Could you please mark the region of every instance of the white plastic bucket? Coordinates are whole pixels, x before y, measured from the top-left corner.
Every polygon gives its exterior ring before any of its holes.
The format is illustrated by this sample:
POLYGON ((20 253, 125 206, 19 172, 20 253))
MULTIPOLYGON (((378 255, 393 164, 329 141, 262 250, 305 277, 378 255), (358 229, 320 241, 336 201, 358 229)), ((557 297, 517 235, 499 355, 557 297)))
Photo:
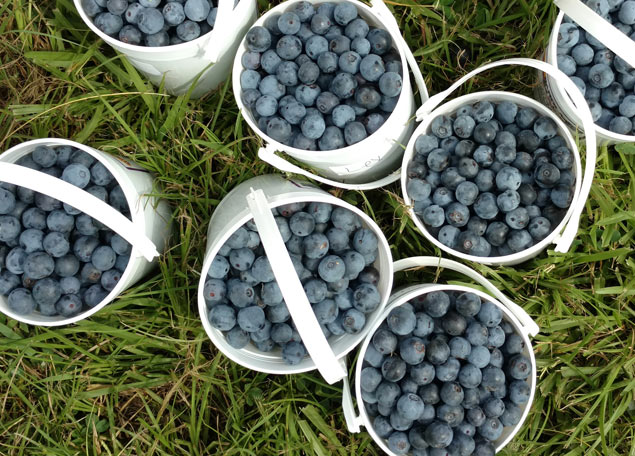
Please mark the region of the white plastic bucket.
MULTIPOLYGON (((588 31, 615 53, 635 68, 635 42, 579 0, 555 0, 554 2, 561 10, 554 24, 546 52, 546 61, 557 67, 557 49, 558 33, 565 14, 571 18, 582 28, 588 31)), ((577 126, 582 124, 579 112, 564 88, 561 81, 543 75, 542 82, 543 96, 554 105, 555 109, 563 114, 572 125, 577 126)), ((594 124, 598 144, 607 145, 629 142, 635 142, 635 136, 618 134, 594 124)))
POLYGON ((310 371, 317 368, 328 383, 334 383, 347 376, 346 370, 340 361, 361 342, 374 321, 382 312, 387 302, 392 286, 393 274, 391 253, 386 238, 373 220, 357 208, 308 183, 285 179, 276 175, 266 175, 253 178, 235 187, 220 203, 212 215, 208 230, 207 249, 199 283, 198 296, 199 312, 205 330, 212 341, 226 356, 241 365, 257 371, 275 374, 290 374, 310 371), (272 208, 296 202, 322 202, 346 208, 360 217, 364 226, 375 233, 379 241, 379 253, 374 265, 381 275, 377 286, 382 298, 378 308, 367 316, 365 328, 359 334, 351 335, 333 336, 327 341, 307 299, 271 212, 272 208), (279 350, 268 353, 262 352, 250 344, 241 350, 230 346, 222 332, 211 325, 208 319, 208 310, 203 295, 203 290, 209 268, 218 251, 234 232, 252 218, 256 224, 263 245, 276 279, 293 320, 309 354, 298 365, 288 365, 282 360, 279 350))
POLYGON ((170 212, 167 203, 147 195, 153 192, 152 177, 148 172, 134 163, 118 159, 96 149, 66 139, 45 138, 22 143, 11 148, 0 155, 0 181, 17 185, 48 195, 72 206, 104 224, 128 241, 132 246, 129 262, 118 283, 98 305, 71 317, 55 316, 45 316, 36 311, 28 315, 18 315, 10 309, 5 296, 0 296, 0 311, 10 317, 25 323, 42 326, 58 326, 70 324, 86 318, 97 312, 140 279, 154 266, 155 260, 165 248, 166 240, 169 234, 168 225, 170 218, 170 212), (121 187, 129 205, 132 221, 103 201, 79 188, 47 174, 14 164, 17 160, 31 153, 39 145, 52 146, 70 146, 81 150, 91 155, 108 169, 121 187))
POLYGON ((455 261, 432 257, 413 257, 397 261, 394 265, 395 272, 407 269, 426 267, 451 269, 465 275, 486 288, 489 294, 470 287, 444 284, 423 284, 408 286, 393 293, 388 304, 381 317, 377 319, 368 334, 361 347, 355 371, 355 390, 359 412, 359 416, 352 400, 350 385, 348 379, 344 380, 342 405, 345 418, 349 432, 360 433, 362 425, 381 449, 391 456, 397 456, 388 447, 384 439, 378 436, 374 429, 370 418, 363 404, 361 386, 361 375, 363 363, 367 348, 375 332, 393 309, 406 303, 410 300, 424 294, 436 291, 447 291, 470 292, 478 295, 482 298, 495 304, 503 313, 503 319, 511 324, 514 328, 516 333, 521 336, 525 344, 525 348, 522 354, 530 360, 532 368, 532 373, 528 379, 530 386, 530 396, 528 402, 522 406, 522 415, 518 424, 513 427, 505 428, 500 438, 494 442, 497 452, 507 445, 519 431, 527 417, 535 394, 537 366, 530 339, 539 332, 539 327, 523 309, 509 299, 484 277, 477 272, 455 261))
POLYGON ((124 43, 106 34, 96 27, 91 19, 84 11, 80 0, 74 0, 75 6, 83 20, 94 33, 116 50, 125 55, 132 65, 149 79, 157 87, 164 81, 166 90, 173 95, 181 95, 187 92, 196 78, 200 75, 190 98, 198 98, 219 86, 227 77, 240 40, 257 17, 256 0, 231 0, 218 0, 218 11, 216 23, 212 31, 194 40, 176 45, 157 47, 148 47, 124 43))
MULTIPOLYGON (((408 140, 414 128, 413 115, 416 106, 409 76, 405 77, 408 67, 411 70, 423 102, 428 99, 428 94, 423 77, 415 59, 402 36, 395 18, 382 0, 372 0, 368 6, 356 0, 346 0, 356 6, 359 13, 370 25, 386 29, 392 37, 393 45, 399 53, 404 71, 403 85, 400 97, 394 110, 379 129, 367 138, 354 145, 330 151, 309 151, 291 147, 278 142, 266 135, 259 127, 249 109, 245 107, 241 95, 240 76, 243 70, 241 58, 247 49, 243 38, 234 61, 233 72, 233 87, 235 98, 243 116, 252 129, 265 141, 265 146, 259 150, 259 158, 282 171, 303 175, 312 179, 332 186, 349 189, 366 190, 381 187, 399 179, 398 169, 404 145, 408 140), (280 151, 318 171, 322 175, 317 175, 291 163, 275 151, 280 151)), ((292 5, 302 0, 288 0, 273 8, 256 21, 255 26, 262 26, 270 16, 284 12, 292 5)), ((311 0, 312 4, 317 5, 327 2, 324 0, 311 0)), ((344 0, 331 0, 331 3, 340 3, 344 0)))
POLYGON ((556 67, 537 60, 519 58, 502 60, 485 65, 469 73, 457 81, 448 89, 431 97, 417 112, 417 118, 422 122, 415 131, 406 149, 403 159, 401 181, 404 201, 415 224, 427 239, 440 249, 461 259, 489 265, 511 265, 520 263, 536 256, 550 244, 556 244, 555 251, 560 252, 567 252, 576 236, 579 224, 579 220, 589 193, 595 168, 596 156, 595 132, 590 111, 582 95, 573 82, 556 67), (546 238, 526 250, 508 255, 495 257, 483 257, 465 254, 445 246, 430 233, 414 211, 414 202, 407 193, 407 167, 414 155, 414 143, 419 136, 430 131, 432 121, 439 115, 451 115, 462 105, 473 103, 483 100, 495 102, 512 101, 521 106, 531 107, 539 113, 552 119, 558 127, 558 133, 563 136, 574 155, 575 163, 574 169, 576 180, 573 199, 570 206, 561 222, 546 238), (508 65, 519 65, 528 66, 548 73, 560 82, 579 108, 579 113, 584 125, 586 134, 586 161, 583 174, 579 150, 569 130, 561 119, 545 106, 530 98, 510 92, 494 91, 479 92, 459 97, 439 106, 442 102, 462 84, 481 72, 497 67, 508 65))

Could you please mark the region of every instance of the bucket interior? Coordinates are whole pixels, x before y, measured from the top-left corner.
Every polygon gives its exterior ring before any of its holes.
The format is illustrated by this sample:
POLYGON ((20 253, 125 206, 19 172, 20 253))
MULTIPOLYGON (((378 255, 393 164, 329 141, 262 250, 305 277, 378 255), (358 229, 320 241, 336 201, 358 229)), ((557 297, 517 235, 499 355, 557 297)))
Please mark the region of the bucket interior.
MULTIPOLYGON (((402 37, 395 37, 389 28, 385 27, 370 7, 354 0, 350 0, 357 8, 359 16, 366 20, 370 26, 382 28, 388 32, 393 39, 393 50, 397 51, 400 56, 403 70, 403 86, 395 109, 386 119, 384 124, 374 133, 358 143, 335 150, 323 151, 310 151, 296 148, 277 142, 260 129, 257 121, 249 108, 244 105, 241 94, 240 76, 243 70, 241 59, 243 53, 247 51, 244 37, 240 45, 234 61, 233 72, 233 84, 234 96, 242 115, 252 129, 268 143, 286 152, 291 156, 301 161, 307 161, 316 167, 320 166, 317 162, 321 162, 344 165, 350 163, 365 162, 369 154, 369 149, 374 151, 373 156, 382 152, 378 146, 385 147, 389 138, 397 137, 394 133, 394 125, 388 125, 392 119, 403 117, 402 129, 406 130, 408 121, 412 114, 408 105, 413 103, 414 98, 411 88, 407 61, 405 57, 395 44, 395 40, 402 37), (315 158, 318 153, 320 158, 315 158)), ((292 5, 302 0, 286 1, 270 10, 258 19, 253 26, 263 26, 266 20, 273 15, 283 13, 292 5)), ((312 1, 309 3, 318 6, 327 1, 312 1)), ((340 3, 340 0, 328 3, 340 3)))
POLYGON ((443 251, 462 259, 484 264, 501 265, 511 265, 520 263, 537 255, 546 248, 565 227, 575 208, 576 204, 584 204, 577 200, 582 186, 582 166, 578 146, 571 133, 562 120, 544 105, 531 98, 511 92, 488 91, 465 95, 452 100, 442 105, 427 116, 417 128, 413 134, 406 149, 402 165, 401 184, 405 203, 409 208, 409 213, 415 224, 427 239, 443 251), (445 115, 454 118, 458 108, 467 104, 473 104, 480 101, 488 101, 494 103, 509 101, 516 103, 520 107, 528 107, 533 109, 541 115, 549 117, 556 123, 558 132, 565 140, 574 157, 574 164, 571 171, 576 178, 573 199, 563 218, 544 239, 523 251, 503 256, 484 257, 466 254, 450 248, 442 243, 432 235, 414 211, 414 202, 407 193, 407 168, 414 155, 414 145, 418 137, 431 131, 431 122, 438 116, 445 115))
MULTIPOLYGON (((249 213, 239 220, 219 237, 210 243, 201 274, 198 293, 199 311, 203 325, 209 337, 220 350, 232 360, 246 367, 263 372, 278 374, 286 374, 310 371, 316 368, 315 363, 308 355, 299 364, 289 365, 285 363, 281 356, 281 350, 278 346, 270 352, 264 352, 259 350, 250 342, 245 348, 237 349, 230 346, 227 342, 223 332, 211 325, 208 318, 208 307, 203 297, 203 287, 206 279, 207 273, 212 261, 228 238, 239 228, 252 218, 249 213)), ((356 334, 332 335, 328 340, 331 347, 337 358, 344 357, 360 343, 375 320, 382 312, 388 299, 392 286, 392 260, 389 246, 382 232, 368 216, 358 209, 328 194, 322 195, 313 195, 309 197, 303 195, 268 198, 270 209, 287 204, 301 202, 321 202, 343 207, 353 212, 361 218, 363 227, 372 230, 378 238, 378 256, 373 265, 379 272, 380 276, 377 288, 381 296, 380 304, 375 311, 366 315, 366 323, 362 331, 356 334)))
MULTIPOLYGON (((61 146, 71 146, 89 154, 107 168, 121 187, 128 203, 132 220, 143 232, 146 224, 144 216, 144 209, 140 207, 139 195, 132 184, 128 182, 127 176, 114 166, 101 154, 105 154, 76 142, 60 139, 39 139, 18 145, 2 154, 2 161, 14 163, 21 158, 32 153, 37 146, 44 145, 52 147, 61 146)), ((133 246, 128 263, 117 284, 99 304, 70 317, 65 317, 61 315, 47 316, 36 310, 30 314, 26 315, 17 314, 9 308, 6 296, 0 296, 0 311, 13 319, 30 324, 44 326, 58 326, 70 324, 84 319, 96 313, 119 295, 128 285, 139 266, 139 261, 146 262, 141 255, 133 246)))
MULTIPOLYGON (((477 294, 482 300, 494 303, 503 312, 503 320, 509 323, 513 326, 515 333, 522 337, 525 345, 522 355, 531 360, 532 372, 526 380, 530 388, 530 394, 528 402, 520 406, 522 413, 519 423, 515 426, 505 427, 502 434, 496 441, 492 442, 498 452, 508 444, 519 431, 527 417, 535 395, 537 366, 530 339, 518 320, 506 307, 493 297, 479 290, 464 286, 452 285, 444 285, 423 284, 414 285, 398 290, 392 295, 388 305, 382 314, 374 323, 366 338, 362 343, 355 371, 355 388, 358 407, 366 430, 381 449, 390 455, 396 455, 389 449, 386 439, 381 438, 373 428, 372 419, 365 406, 362 398, 361 383, 361 372, 365 366, 363 361, 368 347, 375 332, 385 320, 391 311, 413 299, 422 297, 433 291, 460 292, 468 292, 477 294)), ((413 454, 409 451, 406 455, 413 454)))

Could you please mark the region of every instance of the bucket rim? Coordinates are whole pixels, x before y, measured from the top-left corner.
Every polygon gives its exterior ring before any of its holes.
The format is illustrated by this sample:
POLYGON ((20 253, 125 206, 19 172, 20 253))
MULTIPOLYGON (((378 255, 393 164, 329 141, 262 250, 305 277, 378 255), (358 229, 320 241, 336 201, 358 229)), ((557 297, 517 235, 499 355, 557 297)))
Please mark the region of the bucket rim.
POLYGON ((530 384, 530 396, 524 408, 520 421, 515 425, 509 435, 496 445, 496 453, 503 448, 518 434, 527 418, 533 404, 537 387, 537 365, 533 345, 529 335, 515 315, 495 297, 478 289, 463 285, 453 285, 445 283, 427 284, 407 284, 402 289, 394 290, 400 293, 393 298, 393 294, 381 315, 373 324, 372 328, 366 336, 360 346, 354 373, 355 391, 359 412, 358 423, 364 426, 377 445, 390 456, 398 456, 388 448, 385 439, 378 436, 373 426, 363 401, 361 387, 361 374, 365 355, 373 336, 379 327, 386 319, 392 310, 403 305, 412 299, 434 291, 460 291, 474 293, 492 303, 502 311, 505 319, 513 325, 515 333, 521 336, 526 345, 525 351, 529 356, 532 368, 532 373, 529 378, 530 384))
MULTIPOLYGON (((243 70, 241 58, 246 49, 246 36, 241 39, 232 67, 232 89, 234 93, 234 97, 243 118, 260 139, 264 143, 286 153, 298 161, 314 160, 317 153, 325 160, 344 154, 351 155, 351 154, 362 155, 366 153, 362 146, 375 146, 372 142, 376 143, 385 139, 389 121, 400 107, 404 107, 410 97, 414 100, 408 63, 405 55, 399 47, 395 45, 396 39, 403 39, 397 36, 385 25, 382 17, 371 7, 357 0, 345 0, 357 6, 358 10, 371 17, 376 23, 381 24, 383 29, 390 34, 393 41, 393 50, 398 51, 403 70, 402 80, 403 86, 396 106, 379 129, 359 142, 352 145, 348 145, 339 149, 310 151, 283 144, 269 136, 259 128, 258 122, 254 120, 250 109, 245 106, 242 100, 242 91, 240 81, 240 76, 243 70)), ((262 26, 268 18, 287 9, 292 4, 303 0, 287 0, 264 13, 251 25, 250 29, 256 26, 262 26)), ((312 5, 327 3, 329 0, 309 0, 312 5)), ((336 4, 344 0, 335 0, 336 4)))
MULTIPOLYGON (((311 358, 307 356, 308 361, 303 366, 297 365, 288 365, 283 362, 278 348, 270 353, 261 352, 252 344, 240 350, 234 349, 229 346, 222 331, 211 326, 208 317, 209 310, 203 296, 203 290, 207 277, 207 272, 214 258, 222 246, 235 230, 242 226, 253 217, 247 212, 219 237, 209 244, 205 256, 198 285, 197 295, 199 315, 206 333, 211 342, 226 356, 238 364, 245 367, 256 371, 280 375, 293 374, 314 371, 317 367, 311 358), (268 365, 263 368, 264 361, 268 365)), ((360 333, 337 336, 331 336, 330 344, 349 337, 352 342, 335 357, 341 359, 359 346, 375 318, 380 315, 382 310, 388 303, 393 284, 394 274, 392 256, 388 242, 383 233, 372 218, 356 207, 318 188, 310 188, 320 193, 310 195, 299 193, 292 196, 268 196, 269 207, 273 208, 286 204, 298 202, 324 202, 351 210, 362 219, 365 228, 370 228, 376 234, 379 242, 379 253, 375 264, 385 282, 386 290, 377 309, 369 314, 364 328, 360 333), (381 271, 379 264, 382 253, 388 260, 381 271)))
POLYGON ((412 220, 424 237, 441 250, 461 259, 487 265, 514 265, 528 260, 536 256, 549 245, 556 242, 575 210, 576 204, 584 204, 584 201, 571 204, 560 223, 542 240, 528 248, 508 255, 492 257, 483 257, 466 254, 450 248, 443 244, 429 232, 414 210, 414 204, 407 192, 407 168, 414 154, 414 144, 419 136, 426 133, 430 126, 432 120, 439 115, 445 115, 447 110, 453 114, 460 105, 468 103, 473 103, 481 99, 504 96, 506 98, 511 98, 540 111, 544 111, 558 125, 559 131, 566 141, 574 156, 576 179, 574 191, 574 199, 580 195, 583 177, 580 151, 570 131, 562 119, 558 116, 548 107, 534 99, 517 93, 504 91, 477 91, 455 98, 440 105, 422 120, 413 133, 404 153, 402 165, 401 184, 404 203, 412 220))
MULTIPOLYGON (((133 189, 126 175, 121 173, 113 165, 103 158, 101 154, 108 155, 111 159, 118 160, 117 158, 111 157, 105 152, 74 141, 62 138, 42 138, 23 142, 8 149, 0 155, 0 161, 10 161, 14 163, 20 158, 32 152, 37 145, 54 146, 70 146, 81 150, 89 154, 108 169, 122 189, 129 205, 132 222, 141 226, 142 231, 146 231, 146 223, 142 213, 133 210, 138 199, 141 195, 133 194, 133 189)), ((6 303, 0 304, 0 312, 18 321, 35 326, 50 327, 63 326, 76 323, 93 315, 117 298, 128 287, 126 283, 133 274, 133 263, 146 260, 135 246, 132 247, 127 265, 115 287, 111 290, 101 302, 95 306, 70 317, 63 317, 59 315, 49 316, 41 315, 37 310, 27 315, 17 314, 10 309, 6 303), (28 317, 34 313, 45 320, 39 320, 28 317)), ((8 298, 2 296, 3 301, 8 298)))

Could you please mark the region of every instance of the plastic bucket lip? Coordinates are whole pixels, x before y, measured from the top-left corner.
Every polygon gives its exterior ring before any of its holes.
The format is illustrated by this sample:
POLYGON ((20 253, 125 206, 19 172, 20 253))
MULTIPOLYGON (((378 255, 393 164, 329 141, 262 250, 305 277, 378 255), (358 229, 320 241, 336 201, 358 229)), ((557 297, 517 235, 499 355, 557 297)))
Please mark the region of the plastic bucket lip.
MULTIPOLYGON (((565 115, 569 119, 574 122, 576 126, 581 125, 575 113, 575 109, 568 96, 559 83, 547 75, 546 82, 548 86, 555 94, 554 100, 558 107, 565 115)), ((551 64, 557 66, 557 37, 559 28, 562 23, 565 13, 560 11, 554 24, 547 47, 546 57, 546 61, 551 64)), ((635 135, 625 135, 613 132, 594 123, 594 126, 599 137, 605 144, 612 144, 628 142, 635 142, 635 135)))
MULTIPOLYGON (((278 348, 268 353, 262 352, 250 343, 243 349, 235 349, 228 344, 222 332, 211 325, 208 318, 209 311, 203 296, 203 289, 207 276, 207 271, 217 253, 233 232, 252 218, 249 213, 240 218, 219 237, 209 241, 198 287, 198 300, 200 317, 207 335, 220 351, 234 362, 250 369, 271 374, 293 374, 311 371, 316 369, 316 365, 310 357, 305 357, 299 365, 287 365, 282 359, 278 348)), ((351 210, 362 219, 364 227, 371 229, 377 236, 379 243, 379 253, 374 265, 380 273, 378 288, 383 284, 384 291, 380 304, 376 310, 367 316, 366 325, 360 333, 352 335, 330 336, 329 341, 331 347, 346 338, 350 338, 350 343, 336 355, 337 359, 342 359, 359 345, 367 333, 375 318, 380 315, 388 300, 392 289, 393 275, 392 260, 388 243, 384 235, 372 219, 361 210, 329 194, 307 196, 300 193, 294 196, 268 196, 269 207, 272 208, 287 204, 299 202, 324 202, 351 210)))
MULTIPOLYGON (((22 157, 31 153, 38 145, 55 146, 70 146, 81 150, 89 154, 105 166, 111 173, 123 191, 129 206, 133 223, 138 224, 145 229, 146 223, 142 213, 134 210, 137 204, 140 195, 135 192, 126 175, 122 173, 100 155, 105 153, 84 145, 67 139, 49 138, 42 138, 21 143, 5 151, 0 157, 0 161, 13 163, 22 157)), ((117 284, 100 303, 89 309, 71 317, 55 316, 43 316, 37 311, 28 315, 23 315, 13 312, 5 302, 5 297, 0 297, 0 311, 10 317, 21 322, 33 325, 50 327, 68 325, 85 319, 93 315, 115 299, 130 285, 126 283, 138 265, 133 265, 142 254, 133 245, 129 260, 117 284), (42 318, 44 320, 30 318, 33 314, 42 318)))
POLYGON ((513 325, 516 334, 520 335, 525 343, 525 350, 523 354, 529 358, 532 366, 532 373, 529 378, 530 382, 530 396, 528 402, 523 405, 524 409, 520 420, 507 435, 503 434, 495 443, 497 452, 504 448, 515 436, 520 430, 528 415, 535 396, 537 380, 537 365, 531 341, 528 335, 516 317, 502 304, 493 296, 474 288, 459 285, 437 284, 421 284, 406 286, 398 296, 393 296, 379 318, 376 319, 361 345, 355 370, 355 393, 362 423, 377 445, 390 456, 398 456, 388 448, 384 439, 377 435, 364 405, 361 388, 361 373, 365 354, 375 332, 384 321, 392 310, 417 297, 435 291, 458 291, 475 293, 481 298, 493 303, 503 312, 503 318, 513 325))
POLYGON ((533 99, 513 92, 491 91, 483 91, 467 94, 449 101, 441 105, 425 118, 413 133, 404 154, 401 177, 402 194, 410 216, 417 227, 429 241, 442 250, 456 257, 477 263, 489 265, 514 265, 530 259, 536 256, 557 239, 569 220, 577 204, 585 204, 577 200, 582 186, 582 169, 580 153, 572 134, 561 119, 547 107, 533 99), (407 167, 414 154, 414 144, 419 136, 429 131, 432 120, 439 115, 453 115, 459 107, 465 104, 472 104, 481 100, 498 102, 503 101, 513 101, 520 105, 529 106, 543 115, 550 117, 558 125, 558 133, 563 136, 574 156, 575 163, 574 167, 576 180, 573 200, 564 217, 545 239, 522 251, 508 255, 493 257, 483 257, 466 254, 450 248, 443 244, 430 233, 414 211, 414 202, 410 198, 407 191, 407 167))
MULTIPOLYGON (((381 17, 370 7, 356 0, 346 0, 347 2, 355 5, 362 16, 366 19, 378 24, 382 24, 382 28, 391 35, 393 42, 393 50, 398 52, 403 70, 403 85, 397 104, 392 112, 387 116, 384 124, 376 131, 363 140, 355 144, 338 149, 325 151, 308 151, 283 144, 270 137, 260 129, 251 112, 242 102, 240 76, 243 70, 241 59, 243 53, 247 51, 245 43, 246 37, 241 40, 234 62, 232 72, 232 82, 235 100, 243 117, 260 138, 267 143, 301 161, 308 160, 314 160, 317 153, 327 161, 335 157, 339 157, 344 154, 358 156, 359 160, 364 161, 369 149, 361 147, 362 145, 372 147, 379 141, 386 140, 388 131, 386 123, 399 111, 403 111, 409 99, 414 99, 408 71, 408 64, 402 51, 394 45, 396 38, 389 28, 384 25, 381 17)), ((263 26, 265 21, 273 15, 287 10, 289 6, 303 0, 288 0, 276 6, 258 18, 252 27, 263 26)), ((340 3, 345 0, 309 0, 311 4, 318 5, 324 3, 340 3)), ((403 130, 408 129, 405 124, 403 130)))

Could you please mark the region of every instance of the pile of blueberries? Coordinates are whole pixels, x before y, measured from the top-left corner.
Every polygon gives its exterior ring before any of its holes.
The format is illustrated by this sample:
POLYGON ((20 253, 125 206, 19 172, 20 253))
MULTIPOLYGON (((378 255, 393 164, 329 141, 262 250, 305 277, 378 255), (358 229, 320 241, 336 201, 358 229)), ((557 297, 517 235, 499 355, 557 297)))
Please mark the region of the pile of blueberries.
MULTIPOLYGON (((116 285, 128 263, 131 245, 104 225, 78 210, 47 195, 14 184, 0 183, 0 294, 6 297, 10 309, 17 314, 27 315, 37 310, 41 315, 70 317, 99 304, 116 285)), ((121 188, 106 167, 86 152, 67 146, 51 147, 38 145, 31 153, 21 158, 15 163, 61 179, 108 203, 130 219, 128 203, 121 188)))
MULTIPOLYGON (((379 272, 372 266, 378 256, 378 240, 373 231, 363 227, 360 218, 349 209, 324 203, 313 202, 309 203, 291 203, 271 209, 279 230, 315 315, 326 337, 360 333, 366 323, 366 314, 375 311, 382 301, 377 287, 379 272)), ((283 360, 290 365, 298 364, 307 353, 290 315, 261 242, 254 221, 250 220, 247 224, 235 231, 220 249, 208 270, 203 292, 209 311, 208 317, 212 326, 224 332, 227 342, 234 348, 241 349, 251 342, 261 351, 269 352, 280 346, 283 360)))
POLYGON ((255 26, 247 33, 245 41, 248 51, 242 55, 243 70, 240 79, 242 101, 257 120, 261 131, 278 142, 303 150, 335 150, 358 143, 379 129, 396 106, 402 87, 403 70, 399 54, 392 50, 392 38, 388 32, 380 28, 371 27, 359 14, 353 3, 321 3, 316 9, 309 1, 294 3, 285 13, 270 16, 263 26, 255 26))
POLYGON ((444 115, 438 116, 431 122, 430 133, 419 136, 415 141, 413 158, 407 168, 407 193, 414 202, 414 212, 425 225, 429 233, 449 248, 470 255, 485 257, 503 256, 522 251, 542 240, 560 223, 572 202, 576 179, 573 172, 574 156, 552 119, 538 114, 534 109, 506 101, 494 104, 484 100, 475 104, 461 106, 452 117, 444 115))
POLYGON ((502 435, 504 427, 518 424, 530 395, 529 378, 532 372, 531 361, 523 355, 525 343, 495 304, 481 300, 477 294, 439 291, 424 294, 392 310, 374 334, 365 354, 360 386, 365 408, 371 417, 375 431, 395 454, 421 456, 462 455, 493 456, 495 452, 494 442, 502 435))
MULTIPOLYGON (((619 134, 628 135, 635 135, 635 70, 621 58, 608 49, 602 42, 569 19, 566 15, 559 29, 557 45, 558 49, 557 62, 559 69, 570 76, 585 97, 591 110, 594 122, 599 126, 619 134)), ((635 0, 587 0, 586 4, 634 41, 635 39, 635 0)))
POLYGON ((212 0, 140 0, 136 1, 120 0, 81 0, 81 4, 84 11, 92 19, 96 27, 106 34, 128 44, 155 47, 174 45, 193 40, 211 31, 216 21, 217 9, 214 5, 212 0))

